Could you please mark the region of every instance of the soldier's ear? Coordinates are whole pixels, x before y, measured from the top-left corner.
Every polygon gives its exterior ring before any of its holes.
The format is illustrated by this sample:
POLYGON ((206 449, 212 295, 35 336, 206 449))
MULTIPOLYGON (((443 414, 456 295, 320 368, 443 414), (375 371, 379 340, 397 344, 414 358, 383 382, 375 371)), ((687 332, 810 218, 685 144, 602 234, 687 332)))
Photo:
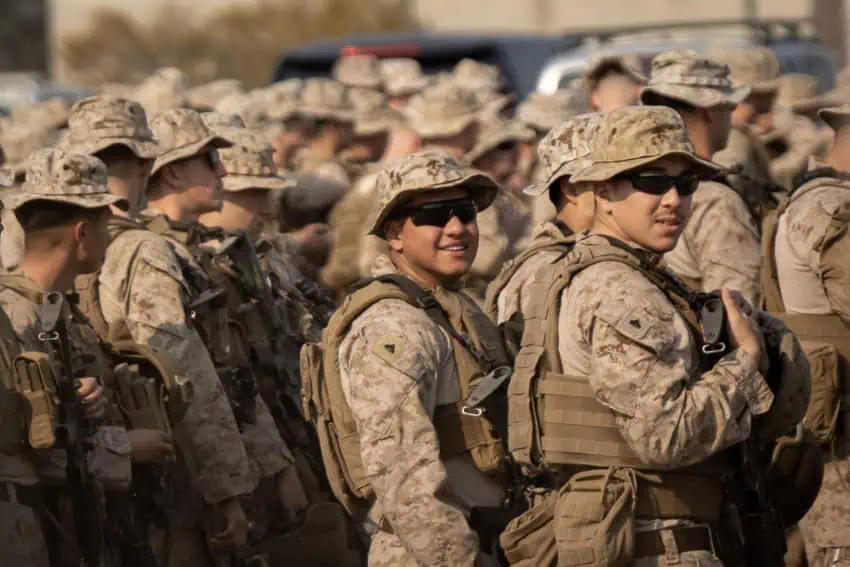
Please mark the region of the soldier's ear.
POLYGON ((403 244, 401 238, 403 220, 395 219, 386 222, 386 225, 384 233, 391 250, 398 252, 403 252, 403 244))
POLYGON ((613 210, 612 204, 616 199, 617 188, 614 181, 607 181, 594 184, 593 189, 597 211, 604 214, 611 214, 613 210))

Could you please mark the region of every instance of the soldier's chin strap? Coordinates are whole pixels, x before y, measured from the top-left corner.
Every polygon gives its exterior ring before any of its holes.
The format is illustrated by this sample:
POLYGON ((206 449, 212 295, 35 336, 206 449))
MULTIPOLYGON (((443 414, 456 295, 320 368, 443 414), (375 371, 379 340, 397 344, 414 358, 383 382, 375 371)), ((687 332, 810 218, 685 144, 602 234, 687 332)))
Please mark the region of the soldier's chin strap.
POLYGON ((463 413, 467 415, 478 416, 484 414, 484 409, 479 407, 486 399, 500 388, 512 376, 512 369, 508 366, 497 366, 496 362, 484 352, 477 348, 470 339, 457 331, 451 323, 445 311, 433 295, 425 290, 411 279, 401 274, 385 274, 357 281, 352 287, 353 290, 358 290, 376 281, 392 284, 398 287, 415 302, 417 306, 424 310, 430 319, 449 334, 452 338, 462 345, 488 373, 479 381, 469 395, 463 407, 463 413))

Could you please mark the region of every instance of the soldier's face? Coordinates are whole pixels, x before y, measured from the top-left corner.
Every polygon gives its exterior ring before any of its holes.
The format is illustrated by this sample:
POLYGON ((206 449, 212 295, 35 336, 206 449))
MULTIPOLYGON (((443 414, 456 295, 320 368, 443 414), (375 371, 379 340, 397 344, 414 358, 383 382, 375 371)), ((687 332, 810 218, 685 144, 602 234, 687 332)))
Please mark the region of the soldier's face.
MULTIPOLYGON (((400 220, 388 234, 388 241, 392 251, 401 257, 402 271, 409 269, 420 279, 432 284, 444 284, 456 282, 468 272, 476 255, 478 247, 478 226, 475 218, 462 220, 458 215, 452 215, 445 226, 438 226, 427 224, 418 224, 410 217, 400 220)), ((407 206, 415 208, 422 205, 434 205, 438 203, 468 199, 469 193, 462 189, 442 191, 420 197, 407 206)))
MULTIPOLYGON (((610 234, 623 241, 657 253, 666 253, 674 248, 687 223, 689 217, 692 195, 683 196, 675 186, 671 186, 660 195, 638 190, 628 179, 616 178, 608 182, 598 185, 595 191, 597 203, 596 214, 594 218, 593 231, 610 234)), ((666 158, 642 169, 642 173, 665 174, 671 176, 679 176, 687 171, 688 163, 682 158, 666 158)))
POLYGON ((519 158, 519 152, 516 144, 511 142, 507 142, 488 152, 476 161, 474 165, 477 169, 483 171, 495 179, 502 186, 508 185, 510 178, 516 171, 519 158))
POLYGON ((185 208, 195 214, 201 214, 218 211, 222 208, 223 191, 221 178, 226 174, 221 164, 216 150, 211 149, 204 153, 183 162, 185 181, 185 189, 182 194, 185 208))
POLYGON ((642 85, 624 73, 613 72, 602 78, 590 96, 590 104, 597 112, 609 112, 625 106, 634 105, 638 99, 642 85))
POLYGON ((726 147, 731 130, 732 124, 732 114, 734 107, 730 105, 721 105, 716 107, 709 109, 708 114, 710 118, 709 128, 709 132, 712 154, 722 150, 726 147))
POLYGON ((99 270, 105 258, 106 250, 110 241, 108 229, 108 221, 112 215, 110 207, 105 207, 102 213, 96 217, 83 221, 77 225, 76 234, 78 235, 77 260, 80 274, 92 273, 99 270))

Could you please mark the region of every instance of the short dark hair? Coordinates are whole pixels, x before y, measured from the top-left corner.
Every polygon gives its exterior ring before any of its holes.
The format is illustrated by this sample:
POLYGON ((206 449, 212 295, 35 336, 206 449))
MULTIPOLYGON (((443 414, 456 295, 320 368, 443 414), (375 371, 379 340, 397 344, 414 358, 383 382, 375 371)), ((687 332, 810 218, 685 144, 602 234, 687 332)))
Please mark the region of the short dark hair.
POLYGON ((104 162, 107 166, 111 163, 119 161, 134 160, 140 159, 133 150, 126 145, 121 143, 116 143, 105 148, 95 153, 94 156, 104 162))
POLYGON ((561 188, 561 179, 559 179, 550 184, 548 191, 550 200, 553 204, 557 212, 561 212, 567 203, 566 198, 561 188))
POLYGON ((41 199, 37 199, 23 204, 13 211, 24 232, 32 232, 64 226, 82 220, 95 220, 107 210, 108 206, 93 208, 87 208, 71 204, 41 199))
POLYGON ((669 97, 666 97, 655 93, 649 92, 644 95, 643 99, 644 104, 654 106, 664 106, 670 108, 680 114, 687 114, 695 112, 699 109, 690 103, 669 97))

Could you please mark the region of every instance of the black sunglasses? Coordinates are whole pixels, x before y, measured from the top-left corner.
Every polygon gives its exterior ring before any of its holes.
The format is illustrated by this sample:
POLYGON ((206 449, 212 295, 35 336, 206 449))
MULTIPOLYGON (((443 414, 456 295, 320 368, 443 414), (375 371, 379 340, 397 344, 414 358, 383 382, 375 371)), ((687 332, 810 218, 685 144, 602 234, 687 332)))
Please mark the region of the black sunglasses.
POLYGON ((471 199, 463 198, 454 200, 433 202, 401 208, 393 214, 391 218, 398 219, 409 217, 415 226, 426 226, 445 227, 453 217, 457 217, 461 223, 468 224, 475 220, 477 213, 476 203, 471 199))
POLYGON ((662 195, 669 191, 671 187, 675 186, 680 196, 691 196, 697 189, 700 182, 700 178, 692 172, 685 172, 678 176, 673 176, 657 172, 638 171, 618 175, 617 178, 629 181, 637 191, 654 195, 662 195))
POLYGON ((212 150, 207 152, 201 156, 205 161, 206 165, 213 171, 217 171, 221 163, 219 157, 217 150, 212 150))

